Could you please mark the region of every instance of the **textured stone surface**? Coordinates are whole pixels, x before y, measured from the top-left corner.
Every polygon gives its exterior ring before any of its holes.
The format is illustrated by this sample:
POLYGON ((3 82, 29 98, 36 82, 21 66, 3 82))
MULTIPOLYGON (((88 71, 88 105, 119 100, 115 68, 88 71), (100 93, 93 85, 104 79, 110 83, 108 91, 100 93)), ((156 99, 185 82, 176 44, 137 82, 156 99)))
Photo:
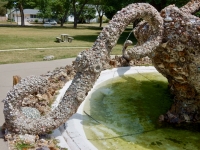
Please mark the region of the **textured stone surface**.
POLYGON ((54 73, 50 72, 46 75, 37 77, 38 76, 33 76, 23 79, 8 92, 6 99, 4 99, 4 111, 6 127, 9 132, 24 134, 40 134, 49 132, 63 124, 71 115, 75 113, 80 104, 85 98, 88 93, 99 76, 101 71, 109 64, 116 66, 118 62, 125 65, 130 65, 131 60, 134 59, 151 58, 156 69, 168 78, 169 84, 171 91, 175 96, 175 102, 170 111, 164 116, 159 117, 170 122, 176 122, 196 120, 200 120, 198 112, 199 110, 199 93, 200 87, 198 83, 199 79, 198 74, 200 66, 199 53, 198 54, 200 40, 199 27, 199 18, 189 14, 199 8, 199 1, 195 0, 180 9, 172 5, 163 9, 160 13, 149 4, 141 3, 131 4, 119 11, 108 24, 102 31, 92 47, 88 50, 83 51, 77 55, 76 60, 74 61, 75 75, 71 85, 66 92, 61 102, 54 110, 49 112, 38 118, 29 118, 24 115, 21 110, 22 104, 22 100, 26 97, 30 95, 44 94, 48 90, 49 80, 59 81, 60 80, 66 80, 66 74, 60 73, 59 69, 57 74, 61 74, 56 77, 54 73), (137 45, 130 49, 126 48, 132 43, 125 42, 123 49, 123 57, 116 57, 116 61, 110 60, 109 56, 112 49, 116 44, 119 37, 128 25, 136 19, 140 19, 141 18, 145 20, 138 25, 134 32, 138 41, 137 45), (188 8, 186 7, 192 7, 192 9, 188 8))
POLYGON ((148 21, 158 30, 153 37, 151 42, 147 44, 152 45, 156 47, 161 39, 160 35, 162 34, 163 21, 158 12, 151 5, 142 3, 132 4, 123 9, 117 13, 105 28, 104 28, 91 48, 80 53, 77 57, 74 63, 76 74, 71 84, 57 108, 45 115, 38 118, 33 119, 25 117, 20 110, 21 104, 21 100, 25 96, 37 92, 37 89, 46 90, 47 81, 48 77, 37 77, 24 79, 11 90, 4 101, 4 111, 6 122, 7 129, 11 132, 19 133, 23 134, 27 133, 32 134, 39 134, 51 131, 59 126, 65 122, 71 115, 75 113, 79 105, 83 101, 95 82, 99 76, 105 65, 109 63, 109 56, 112 49, 116 44, 119 37, 128 25, 136 19, 139 18, 143 18, 148 21), (18 89, 27 89, 21 92, 19 96, 18 89), (16 97, 20 97, 19 99, 16 97))
MULTIPOLYGON (((163 74, 168 80, 171 93, 174 95, 174 103, 169 111, 165 115, 160 117, 160 120, 165 120, 172 123, 189 122, 196 122, 200 120, 200 113, 199 115, 200 107, 200 85, 199 83, 200 79, 199 75, 200 71, 200 52, 199 54, 200 46, 200 19, 197 17, 191 14, 200 8, 200 0, 193 0, 181 8, 180 9, 173 5, 168 6, 161 11, 160 14, 164 21, 164 25, 163 40, 159 45, 152 53, 135 51, 132 49, 127 50, 128 56, 134 58, 138 58, 138 56, 144 56, 144 53, 149 56, 152 60, 153 64, 159 72, 163 74)), ((138 45, 142 45, 151 38, 150 35, 154 34, 153 30, 150 25, 146 22, 141 22, 138 26, 134 31, 135 35, 138 40, 138 45)), ((146 50, 148 48, 142 47, 146 50)))
POLYGON ((40 116, 40 111, 39 113, 38 109, 29 107, 21 107, 21 110, 24 115, 29 118, 39 118, 40 116))

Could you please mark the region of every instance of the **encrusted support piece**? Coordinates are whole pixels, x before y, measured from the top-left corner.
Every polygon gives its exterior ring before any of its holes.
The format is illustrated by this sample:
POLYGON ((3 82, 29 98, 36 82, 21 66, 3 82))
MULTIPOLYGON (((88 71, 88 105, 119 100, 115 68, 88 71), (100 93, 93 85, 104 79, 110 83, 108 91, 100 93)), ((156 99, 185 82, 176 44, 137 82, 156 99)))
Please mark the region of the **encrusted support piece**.
POLYGON ((77 57, 74 63, 77 72, 70 86, 66 92, 62 100, 56 108, 51 112, 43 116, 39 116, 34 109, 30 110, 36 113, 34 117, 28 117, 22 113, 21 104, 21 100, 23 96, 44 88, 47 83, 47 80, 41 77, 31 77, 24 79, 11 90, 4 101, 4 113, 6 121, 6 125, 7 129, 11 132, 23 134, 37 134, 46 133, 55 129, 65 122, 70 116, 74 114, 81 103, 83 101, 102 71, 104 66, 109 63, 109 55, 112 49, 116 44, 119 37, 128 25, 136 19, 139 18, 143 18, 148 21, 159 30, 160 36, 162 32, 162 20, 155 8, 148 4, 142 3, 138 3, 136 4, 131 4, 119 11, 117 13, 109 23, 102 31, 95 42, 93 46, 88 50, 81 52, 77 57), (22 89, 22 91, 19 92, 18 89, 22 89))
POLYGON ((174 95, 174 103, 169 111, 164 115, 160 117, 160 121, 166 121, 171 123, 192 122, 199 122, 200 120, 200 79, 200 52, 199 54, 200 46, 200 18, 197 17, 191 14, 200 8, 200 0, 192 0, 187 4, 180 9, 173 5, 168 6, 161 11, 160 14, 163 18, 164 24, 163 41, 150 53, 148 53, 149 50, 142 45, 150 40, 155 31, 154 30, 151 25, 146 22, 141 22, 138 26, 134 31, 135 37, 137 38, 139 46, 143 46, 144 49, 141 51, 133 51, 133 53, 129 53, 129 49, 127 53, 133 58, 139 58, 144 56, 144 54, 151 54, 147 55, 152 59, 153 64, 159 72, 163 74, 168 80, 171 93, 174 95))
POLYGON ((192 0, 187 3, 187 4, 180 8, 181 11, 186 13, 190 14, 194 13, 199 10, 200 6, 200 1, 198 0, 192 0))

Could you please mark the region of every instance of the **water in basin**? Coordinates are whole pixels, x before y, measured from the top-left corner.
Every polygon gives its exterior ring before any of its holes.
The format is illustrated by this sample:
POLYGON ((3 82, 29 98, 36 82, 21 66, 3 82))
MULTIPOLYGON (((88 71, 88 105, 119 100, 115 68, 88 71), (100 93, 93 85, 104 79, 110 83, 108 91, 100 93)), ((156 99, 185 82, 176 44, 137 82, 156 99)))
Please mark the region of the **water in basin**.
POLYGON ((172 103, 173 102, 168 90, 167 81, 161 74, 154 72, 156 73, 149 73, 135 74, 118 77, 109 80, 99 85, 93 91, 87 98, 84 107, 85 114, 84 116, 83 127, 88 140, 100 150, 144 150, 148 149, 157 150, 198 150, 200 147, 200 134, 198 125, 184 126, 179 127, 159 123, 158 120, 159 115, 166 113, 169 109, 172 103))

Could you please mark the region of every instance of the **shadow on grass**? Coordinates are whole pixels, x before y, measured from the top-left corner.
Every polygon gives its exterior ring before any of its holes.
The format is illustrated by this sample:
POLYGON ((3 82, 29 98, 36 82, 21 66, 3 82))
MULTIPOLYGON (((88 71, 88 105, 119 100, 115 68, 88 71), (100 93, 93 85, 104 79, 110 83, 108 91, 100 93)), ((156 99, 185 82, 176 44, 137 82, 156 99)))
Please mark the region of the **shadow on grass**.
MULTIPOLYGON (((133 33, 130 33, 132 30, 128 29, 126 29, 120 36, 118 40, 117 44, 123 45, 126 40, 127 38, 127 40, 131 40, 133 43, 134 45, 137 41, 136 38, 135 38, 133 33), (130 34, 130 36, 128 35, 130 34), (129 39, 128 37, 129 36, 129 39)), ((96 33, 96 35, 81 35, 73 36, 74 39, 80 41, 95 42, 95 41, 100 33, 101 31, 100 29, 99 32, 96 33)))
POLYGON ((0 24, 0 27, 8 27, 13 28, 11 27, 26 28, 41 29, 69 29, 80 30, 85 29, 98 30, 100 31, 104 28, 102 27, 101 27, 89 25, 85 26, 87 25, 79 25, 81 26, 77 25, 79 26, 75 29, 72 24, 71 26, 66 25, 68 26, 63 26, 63 27, 56 25, 58 26, 51 25, 53 26, 48 27, 44 27, 43 24, 39 25, 27 25, 23 26, 15 24, 0 24))
MULTIPOLYGON (((95 41, 100 33, 102 31, 103 27, 94 26, 90 25, 87 26, 83 25, 78 26, 78 28, 74 29, 73 26, 63 26, 65 27, 55 26, 48 27, 40 26, 25 26, 9 25, 0 25, 0 27, 7 27, 14 28, 12 27, 19 28, 26 28, 33 29, 50 30, 58 30, 62 29, 75 30, 81 30, 86 29, 98 31, 94 34, 96 35, 79 35, 73 36, 74 39, 78 41, 80 41, 93 42, 91 43, 95 42, 95 41)), ((129 35, 130 33, 130 37, 128 39, 132 41, 134 45, 137 42, 132 32, 132 28, 128 27, 127 28, 120 36, 118 40, 117 44, 123 45, 125 41, 129 35)))

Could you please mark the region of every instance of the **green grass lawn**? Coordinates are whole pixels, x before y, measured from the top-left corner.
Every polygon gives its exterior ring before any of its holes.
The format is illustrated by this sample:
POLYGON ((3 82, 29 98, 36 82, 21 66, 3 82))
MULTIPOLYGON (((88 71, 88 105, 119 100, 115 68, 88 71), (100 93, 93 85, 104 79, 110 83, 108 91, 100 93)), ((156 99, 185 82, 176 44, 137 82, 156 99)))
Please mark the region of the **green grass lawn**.
MULTIPOLYGON (((27 62, 38 61, 42 61, 42 58, 47 55, 54 55, 56 59, 74 57, 80 52, 86 48, 79 48, 82 47, 86 47, 90 48, 92 46, 101 31, 103 29, 99 27, 98 28, 99 24, 82 24, 84 25, 79 24, 77 29, 73 29, 73 24, 67 24, 63 27, 56 26, 54 27, 32 26, 20 27, 22 26, 0 26, 0 51, 5 50, 14 49, 18 49, 31 48, 31 50, 24 51, 20 51, 0 52, 0 64, 12 63, 27 62), (55 43, 55 38, 60 36, 62 34, 70 34, 68 35, 74 38, 73 43, 65 43, 67 42, 59 43, 55 43), (34 48, 47 48, 43 50, 38 50, 34 48), (68 48, 66 47, 78 47, 76 48, 68 48)), ((132 29, 130 24, 120 38, 115 48, 113 48, 112 54, 121 54, 122 46, 127 37, 132 29)), ((133 33, 129 39, 134 40, 133 33)), ((105 26, 106 24, 102 25, 105 26)))

